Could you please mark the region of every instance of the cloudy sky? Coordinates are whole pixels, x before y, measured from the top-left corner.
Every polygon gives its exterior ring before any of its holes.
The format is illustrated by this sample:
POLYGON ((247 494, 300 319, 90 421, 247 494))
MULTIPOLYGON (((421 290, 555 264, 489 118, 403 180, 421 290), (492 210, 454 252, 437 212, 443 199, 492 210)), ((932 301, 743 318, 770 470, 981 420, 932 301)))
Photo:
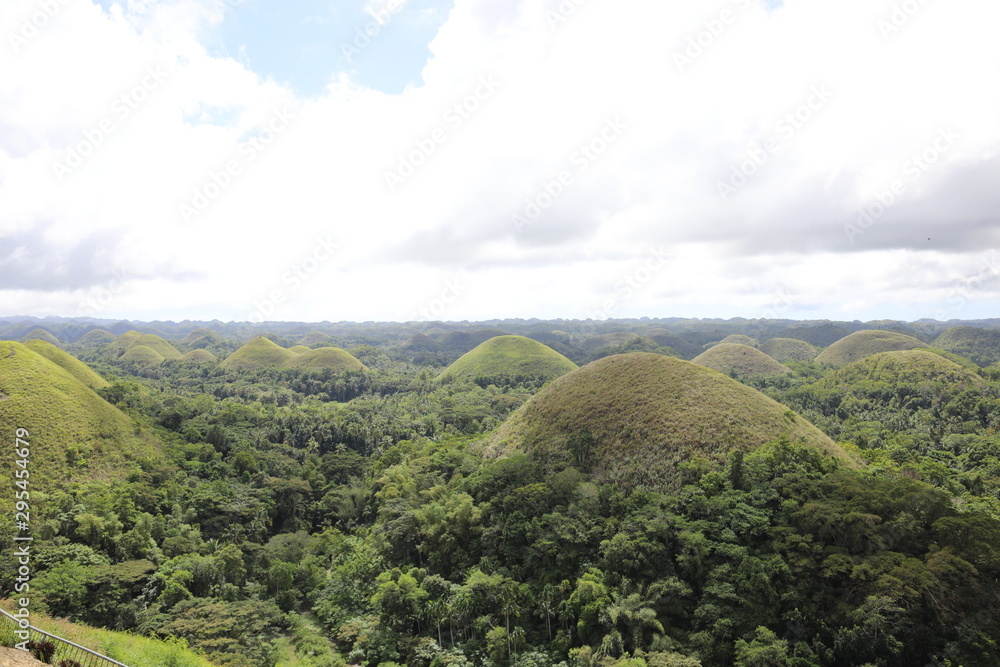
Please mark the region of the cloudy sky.
POLYGON ((144 319, 301 320, 378 320, 668 316, 862 319, 976 318, 1000 315, 1000 40, 1000 5, 993 0, 734 0, 700 3, 643 0, 2 0, 0 21, 0 313, 144 319))

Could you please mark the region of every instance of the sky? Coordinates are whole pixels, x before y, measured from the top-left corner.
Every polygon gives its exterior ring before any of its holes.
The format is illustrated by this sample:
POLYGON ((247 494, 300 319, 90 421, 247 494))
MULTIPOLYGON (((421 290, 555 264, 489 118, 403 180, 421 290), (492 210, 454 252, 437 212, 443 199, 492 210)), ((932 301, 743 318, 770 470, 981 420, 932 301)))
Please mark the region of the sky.
POLYGON ((499 318, 723 317, 858 320, 974 319, 1000 316, 1000 39, 1000 5, 993 0, 736 0, 693 3, 635 0, 2 0, 0 12, 0 315, 75 316, 136 320, 337 321, 485 320, 499 318))

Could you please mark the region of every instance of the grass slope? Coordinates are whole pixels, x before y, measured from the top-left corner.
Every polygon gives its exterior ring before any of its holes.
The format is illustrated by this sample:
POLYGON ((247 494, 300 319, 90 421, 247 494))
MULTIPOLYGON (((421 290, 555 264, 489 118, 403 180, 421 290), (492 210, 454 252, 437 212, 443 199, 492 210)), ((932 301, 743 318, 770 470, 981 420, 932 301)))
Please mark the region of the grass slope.
POLYGON ((132 345, 118 360, 122 362, 133 363, 145 366, 157 366, 163 363, 166 359, 161 354, 152 348, 144 345, 132 345))
POLYGON ((64 369, 26 346, 15 342, 0 342, 0 430, 11 435, 19 428, 28 429, 31 454, 31 479, 33 487, 41 489, 48 484, 57 484, 76 477, 117 479, 129 470, 124 461, 160 456, 159 443, 150 435, 137 432, 132 420, 64 369), (73 451, 72 464, 68 451, 73 451))
POLYGON ((181 344, 190 348, 203 348, 221 342, 224 338, 210 328, 200 327, 191 331, 181 340, 181 344))
MULTIPOLYGON (((132 667, 163 667, 167 665, 174 667, 213 667, 213 663, 189 650, 179 643, 170 643, 132 634, 101 629, 60 619, 55 619, 33 611, 30 622, 36 627, 95 651, 132 667)), ((13 627, 4 622, 0 631, 0 644, 12 647, 17 640, 12 633, 13 627)), ((1 605, 12 614, 16 609, 11 601, 5 601, 1 605)), ((58 648, 51 664, 58 664, 63 655, 58 648)), ((0 657, 0 665, 6 664, 0 657)))
POLYGON ((732 334, 723 339, 719 344, 736 344, 745 345, 754 348, 759 348, 759 342, 752 337, 741 334, 732 334))
POLYGON ((37 328, 27 334, 21 338, 21 342, 27 342, 31 340, 42 340, 54 346, 58 346, 60 342, 58 338, 46 330, 45 329, 37 328))
POLYGON ((760 350, 780 363, 785 363, 789 361, 811 361, 820 353, 815 347, 804 341, 790 338, 772 338, 760 345, 760 350))
POLYGON ((832 372, 815 384, 824 388, 837 388, 845 392, 852 392, 854 387, 865 383, 871 392, 872 383, 877 387, 893 388, 903 384, 920 386, 932 383, 942 383, 954 389, 983 386, 984 380, 974 372, 928 349, 919 349, 885 352, 872 355, 832 372))
POLYGON ((1000 331, 971 327, 954 327, 940 334, 933 342, 934 347, 968 358, 981 367, 989 366, 1000 361, 1000 331))
POLYGON ((763 352, 753 347, 747 345, 730 343, 718 343, 691 361, 696 364, 710 368, 731 376, 780 375, 788 374, 792 371, 763 352))
POLYGON ((299 341, 300 344, 310 348, 319 345, 328 345, 332 339, 330 336, 322 332, 314 331, 303 335, 299 341))
POLYGON ((930 347, 924 342, 904 334, 881 330, 864 330, 849 335, 834 343, 815 358, 817 362, 829 364, 839 368, 867 357, 881 352, 905 350, 930 347))
POLYGON ((45 357, 68 372, 84 384, 92 389, 97 389, 109 386, 109 382, 80 360, 59 348, 43 340, 36 339, 28 341, 25 345, 37 353, 45 357))
POLYGON ((220 366, 227 370, 255 370, 274 369, 287 367, 290 361, 297 356, 294 352, 281 347, 265 337, 261 336, 253 339, 241 347, 221 362, 220 366))
POLYGON ((89 348, 114 343, 117 337, 114 334, 104 329, 93 329, 79 339, 78 344, 89 348))
POLYGON ((137 331, 129 331, 119 336, 112 345, 112 350, 122 357, 133 347, 144 346, 154 351, 166 360, 180 360, 183 355, 170 343, 158 335, 154 334, 143 334, 137 331))
POLYGON ((521 379, 539 381, 551 380, 577 368, 576 364, 561 354, 539 342, 522 336, 505 335, 492 338, 482 343, 462 356, 441 373, 438 379, 480 379, 513 382, 521 379))
POLYGON ((303 354, 301 353, 309 352, 311 348, 307 346, 299 344, 300 345, 295 345, 289 348, 288 349, 296 354, 303 354))
POLYGON ((306 347, 306 351, 300 353, 288 362, 287 366, 291 368, 304 369, 325 369, 358 371, 367 370, 364 364, 348 352, 340 348, 332 347, 321 347, 311 350, 306 347))
POLYGON ((848 454, 805 419, 759 392, 717 372, 689 362, 655 354, 637 353, 603 358, 555 380, 515 412, 484 444, 488 456, 523 452, 550 468, 574 464, 592 470, 597 477, 624 485, 676 489, 682 480, 681 466, 698 456, 721 465, 733 449, 747 451, 782 438, 811 445, 824 453, 849 462, 848 454))
POLYGON ((579 344, 581 348, 593 350, 620 345, 627 343, 639 338, 638 334, 630 332, 615 332, 593 336, 586 339, 579 344))
POLYGON ((668 347, 674 350, 685 359, 691 359, 701 353, 702 349, 700 346, 694 344, 679 336, 671 334, 656 334, 649 337, 658 345, 664 347, 668 347))

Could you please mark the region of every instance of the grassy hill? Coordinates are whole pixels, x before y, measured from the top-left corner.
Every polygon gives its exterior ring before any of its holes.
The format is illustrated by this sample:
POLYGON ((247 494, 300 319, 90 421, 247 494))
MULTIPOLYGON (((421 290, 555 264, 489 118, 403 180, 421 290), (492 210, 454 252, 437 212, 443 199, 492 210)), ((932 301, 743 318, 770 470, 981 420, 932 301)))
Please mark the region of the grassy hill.
POLYGON ((110 385, 105 379, 87 365, 63 350, 43 340, 33 339, 24 344, 37 353, 45 357, 68 372, 84 384, 92 389, 98 389, 110 385))
POLYGON ((253 339, 241 347, 220 363, 221 367, 227 370, 253 370, 274 369, 287 367, 290 361, 297 356, 294 352, 280 346, 268 339, 262 336, 253 339))
POLYGON ((58 346, 60 342, 58 338, 46 330, 44 329, 38 328, 33 330, 21 338, 21 342, 27 342, 31 340, 42 340, 54 346, 58 346))
POLYGON ((330 336, 322 332, 314 331, 303 335, 299 341, 300 344, 310 348, 319 345, 328 345, 332 340, 330 336))
POLYGON ((0 429, 7 433, 14 433, 17 428, 27 429, 30 433, 32 480, 40 485, 61 482, 86 470, 88 478, 118 479, 127 471, 124 461, 159 456, 160 446, 151 435, 137 432, 132 420, 67 371, 23 344, 12 342, 0 342, 0 429))
POLYGON ((776 337, 800 340, 807 342, 814 346, 821 347, 826 347, 851 334, 852 330, 845 327, 833 324, 821 324, 821 325, 793 327, 777 334, 776 337))
POLYGON ((805 419, 761 393, 715 371, 696 364, 656 354, 637 353, 603 358, 557 379, 516 411, 485 443, 485 453, 496 456, 522 451, 551 469, 573 464, 593 471, 596 477, 631 487, 638 485, 659 488, 676 488, 682 479, 681 466, 699 456, 721 465, 733 449, 747 451, 781 438, 809 444, 829 455, 848 462, 847 454, 805 419))
POLYGON ((497 384, 525 381, 547 381, 560 376, 577 368, 576 364, 554 350, 537 341, 522 336, 504 335, 489 339, 462 356, 441 373, 438 379, 466 379, 497 384))
POLYGON ((115 342, 116 336, 112 333, 104 329, 93 329, 80 338, 78 344, 84 347, 90 348, 110 344, 115 342))
POLYGON ((760 350, 780 363, 785 363, 789 361, 811 361, 820 353, 817 349, 805 341, 788 338, 772 338, 760 345, 760 350))
POLYGON ((304 345, 298 344, 300 345, 295 345, 289 348, 288 349, 296 354, 300 354, 308 352, 312 349, 304 345))
POLYGON ((745 345, 754 348, 759 348, 759 342, 752 337, 741 334, 732 334, 723 339, 719 344, 736 344, 745 345))
POLYGON ((989 366, 1000 361, 1000 331, 973 327, 954 327, 940 334, 933 342, 934 347, 966 357, 982 367, 989 366))
MULTIPOLYGON (((165 642, 132 634, 101 629, 50 617, 33 610, 31 622, 34 626, 107 656, 132 667, 162 667, 169 665, 176 667, 213 667, 212 663, 179 644, 165 642)), ((17 640, 11 632, 12 627, 5 622, 0 627, 0 645, 12 647, 17 640)), ((8 612, 15 612, 15 607, 11 601, 4 601, 2 605, 8 612)), ((51 664, 57 664, 64 657, 58 648, 51 664)), ((0 656, 0 665, 6 664, 0 656)))
POLYGON ((181 344, 189 348, 204 348, 219 343, 224 338, 210 328, 200 327, 191 331, 181 340, 181 344))
POLYGON ((983 386, 984 381, 980 376, 931 350, 921 349, 877 353, 848 365, 831 373, 818 382, 819 387, 838 388, 845 392, 853 392, 857 386, 867 383, 876 385, 873 391, 878 392, 878 387, 893 388, 903 385, 926 385, 930 383, 945 383, 952 389, 983 386))
POLYGON ((834 343, 815 358, 817 362, 841 367, 880 352, 906 350, 929 347, 926 343, 905 334, 881 330, 864 330, 852 334, 834 343))
POLYGON ((199 364, 204 363, 209 363, 218 361, 217 357, 213 354, 203 349, 195 349, 185 354, 182 360, 184 363, 195 363, 199 364))
MULTIPOLYGON (((154 334, 145 334, 135 331, 129 331, 119 336, 112 344, 111 348, 118 356, 123 358, 126 353, 133 348, 143 346, 155 352, 165 360, 180 360, 183 355, 170 343, 158 335, 154 334)), ((149 356, 143 353, 144 358, 149 356)))
POLYGON ((340 348, 332 347, 322 347, 310 350, 307 348, 289 361, 287 366, 291 368, 316 370, 321 369, 346 370, 357 371, 366 370, 365 365, 348 352, 340 348))
POLYGON ((581 348, 593 350, 621 345, 629 342, 640 337, 638 334, 630 332, 616 332, 612 333, 598 335, 587 338, 580 343, 581 348))
POLYGON ((123 362, 136 364, 144 366, 157 366, 163 363, 166 359, 161 354, 152 348, 144 345, 132 345, 118 360, 123 362))
POLYGON ((763 352, 747 345, 730 343, 718 343, 691 361, 696 364, 710 368, 731 376, 780 375, 789 374, 791 370, 763 352))
POLYGON ((702 348, 688 341, 682 337, 668 333, 664 334, 647 335, 658 345, 664 347, 669 347, 686 359, 691 359, 701 353, 702 348))

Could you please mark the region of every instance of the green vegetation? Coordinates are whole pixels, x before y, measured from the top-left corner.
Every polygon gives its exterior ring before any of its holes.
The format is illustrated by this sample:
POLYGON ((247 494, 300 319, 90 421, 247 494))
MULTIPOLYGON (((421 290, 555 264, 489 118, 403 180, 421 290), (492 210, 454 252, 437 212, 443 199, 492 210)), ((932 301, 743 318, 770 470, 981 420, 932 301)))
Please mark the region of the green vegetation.
POLYGON ((255 338, 241 347, 231 355, 221 362, 220 367, 229 370, 251 370, 276 369, 286 367, 297 354, 278 345, 265 337, 261 336, 255 338))
POLYGON ((218 362, 218 358, 213 354, 203 349, 194 349, 183 356, 182 360, 186 363, 192 363, 197 364, 218 362))
MULTIPOLYGON (((126 346, 65 344, 111 384, 95 391, 37 350, 45 344, 0 343, 0 429, 27 428, 31 450, 32 613, 129 633, 107 639, 95 631, 78 639, 131 665, 212 664, 218 667, 460 666, 513 667, 986 666, 1000 663, 1000 366, 982 369, 963 357, 927 347, 873 354, 839 368, 808 360, 790 360, 784 374, 743 376, 740 381, 676 357, 666 341, 699 347, 738 333, 767 341, 788 328, 788 322, 665 320, 599 322, 505 320, 479 324, 316 323, 317 345, 337 347, 366 369, 294 368, 279 362, 230 370, 208 360, 242 354, 299 359, 324 350, 291 352, 305 330, 300 323, 271 323, 273 340, 247 342, 252 327, 238 323, 104 323, 118 333, 134 327, 173 340, 204 328, 181 347, 200 363, 166 360, 152 367, 129 362, 142 334, 125 335, 126 346), (496 337, 497 328, 524 334, 576 361, 621 351, 544 383, 473 376, 435 379, 480 337, 496 337), (585 347, 586 340, 618 332, 611 346, 585 347), (183 643, 205 658, 192 664, 183 643)), ((872 325, 933 339, 944 326, 885 322, 872 325)), ((45 323, 61 340, 76 340, 94 324, 45 323)), ((15 558, 0 559, 0 590, 10 591, 18 578, 15 558)), ((816 337, 864 327, 860 323, 815 324, 816 337)), ((0 525, 0 550, 12 554, 14 524, 0 525)), ((41 324, 8 322, 11 339, 41 324)))
POLYGON ((311 350, 307 348, 288 362, 287 366, 291 368, 316 370, 321 369, 329 369, 335 371, 361 371, 366 370, 365 365, 352 355, 343 349, 334 347, 319 347, 311 350))
POLYGON ((117 337, 112 333, 103 329, 93 329, 80 338, 76 343, 82 347, 88 348, 97 347, 114 343, 117 337))
POLYGON ((107 381, 87 365, 61 349, 43 340, 33 339, 25 343, 26 347, 45 357, 68 372, 81 382, 92 389, 98 389, 110 385, 107 381))
MULTIPOLYGON (((180 360, 183 355, 172 345, 161 337, 155 334, 145 334, 135 331, 130 331, 119 336, 111 345, 111 349, 118 353, 120 357, 124 357, 132 350, 139 347, 143 347, 154 352, 164 360, 180 360)), ((139 363, 150 364, 155 358, 144 350, 133 356, 128 360, 139 363)))
POLYGON ((551 380, 577 368, 576 364, 554 350, 534 340, 520 336, 499 336, 487 340, 455 361, 438 378, 442 380, 462 379, 474 381, 483 386, 490 384, 505 385, 520 382, 542 383, 551 380))
POLYGON ((712 465, 726 462, 732 450, 748 451, 780 439, 806 444, 846 462, 848 456, 831 440, 806 421, 772 399, 717 372, 695 364, 660 355, 639 353, 604 358, 566 375, 547 386, 518 411, 491 438, 485 450, 492 456, 525 453, 551 470, 573 465, 594 473, 596 478, 629 487, 640 486, 656 489, 678 488, 685 479, 684 467, 699 457, 712 465))
POLYGON ((930 347, 925 343, 910 336, 890 331, 874 330, 864 330, 852 334, 832 344, 815 358, 815 362, 841 367, 877 353, 891 351, 916 349, 930 347))
POLYGON ((309 352, 311 348, 300 344, 301 345, 296 345, 289 348, 288 349, 296 354, 301 354, 307 352, 309 352))
POLYGON ((694 359, 693 363, 713 369, 733 377, 740 377, 767 375, 784 375, 792 372, 790 368, 786 367, 758 349, 747 345, 723 342, 710 348, 694 359))
POLYGON ((947 330, 938 336, 933 342, 934 347, 966 357, 981 367, 987 367, 1000 361, 1000 331, 996 330, 968 327, 956 327, 947 330))
POLYGON ((799 361, 806 362, 814 360, 819 352, 815 347, 804 341, 788 338, 773 338, 766 341, 760 346, 760 350, 780 363, 784 364, 790 361, 799 361))
MULTIPOLYGON (((38 628, 101 653, 130 667, 214 667, 211 662, 187 648, 183 641, 173 640, 159 640, 127 633, 91 627, 38 613, 32 613, 31 624, 38 628)), ((4 621, 0 628, 0 645, 13 646, 18 640, 13 634, 13 626, 4 621)), ((58 664, 63 657, 62 644, 58 644, 51 664, 58 664)), ((16 610, 12 601, 8 600, 1 605, 12 614, 16 610)))
POLYGON ((133 344, 128 349, 119 359, 122 363, 134 364, 138 366, 158 366, 164 362, 165 358, 158 352, 152 348, 142 345, 133 344))
POLYGON ((215 345, 221 342, 224 338, 210 328, 200 327, 191 331, 181 340, 181 344, 187 348, 196 349, 201 349, 215 345))
POLYGON ((36 340, 42 341, 48 343, 53 346, 57 346, 61 343, 58 338, 44 329, 35 329, 21 338, 20 341, 25 343, 29 341, 36 340))

